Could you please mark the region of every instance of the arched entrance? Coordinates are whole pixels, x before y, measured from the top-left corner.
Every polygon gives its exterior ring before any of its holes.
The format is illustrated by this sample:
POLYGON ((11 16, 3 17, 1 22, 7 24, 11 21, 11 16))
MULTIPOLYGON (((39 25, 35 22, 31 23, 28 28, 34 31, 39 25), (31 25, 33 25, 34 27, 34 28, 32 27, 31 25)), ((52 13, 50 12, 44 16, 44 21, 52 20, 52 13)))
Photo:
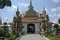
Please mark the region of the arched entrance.
POLYGON ((28 24, 27 27, 27 33, 35 33, 35 24, 28 24))

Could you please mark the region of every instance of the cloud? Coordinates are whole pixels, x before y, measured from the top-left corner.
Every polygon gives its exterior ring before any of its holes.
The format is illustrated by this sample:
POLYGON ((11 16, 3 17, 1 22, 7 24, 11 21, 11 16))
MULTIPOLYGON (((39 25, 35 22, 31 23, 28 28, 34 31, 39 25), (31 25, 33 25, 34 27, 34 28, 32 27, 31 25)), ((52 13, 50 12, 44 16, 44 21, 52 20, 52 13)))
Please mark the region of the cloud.
POLYGON ((58 13, 57 17, 60 18, 60 13, 58 13))
POLYGON ((30 5, 27 3, 19 3, 20 8, 21 7, 26 7, 30 5))
POLYGON ((58 9, 54 8, 50 10, 53 12, 58 11, 56 10, 58 9))
POLYGON ((8 20, 8 17, 5 17, 5 22, 9 21, 8 20))
POLYGON ((48 14, 50 12, 46 7, 45 9, 48 14))
POLYGON ((12 8, 17 9, 17 7, 26 7, 30 5, 27 3, 19 3, 17 6, 13 5, 12 4, 12 8))
POLYGON ((60 18, 60 13, 56 14, 55 12, 55 14, 51 14, 49 15, 52 21, 50 22, 57 23, 58 23, 58 19, 60 18), (53 16, 52 17, 52 15, 53 15, 53 16))
POLYGON ((51 0, 55 3, 56 3, 60 2, 60 0, 51 0))
POLYGON ((54 12, 60 11, 60 7, 55 7, 57 8, 52 8, 51 11, 54 12))
POLYGON ((44 9, 47 11, 47 8, 44 9))
POLYGON ((17 9, 17 6, 13 5, 12 4, 12 8, 17 9))
POLYGON ((6 20, 9 18, 5 17, 6 20))
POLYGON ((56 12, 55 14, 49 14, 49 17, 53 18, 53 17, 57 17, 57 16, 56 12), (53 15, 54 16, 52 16, 52 15, 53 15))
POLYGON ((58 19, 56 19, 51 22, 55 23, 58 23, 58 19))

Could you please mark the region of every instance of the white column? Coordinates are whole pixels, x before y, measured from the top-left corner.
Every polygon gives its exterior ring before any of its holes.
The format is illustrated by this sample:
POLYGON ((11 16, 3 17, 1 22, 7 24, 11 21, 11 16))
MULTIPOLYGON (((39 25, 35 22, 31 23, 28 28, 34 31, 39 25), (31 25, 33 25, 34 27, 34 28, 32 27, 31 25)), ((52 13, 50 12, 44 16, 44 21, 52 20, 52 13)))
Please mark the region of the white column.
POLYGON ((27 23, 24 23, 23 25, 24 27, 24 31, 26 35, 27 33, 27 23))
POLYGON ((27 24, 25 24, 25 34, 27 34, 27 24))
POLYGON ((35 27, 35 33, 38 33, 39 29, 38 28, 38 24, 36 22, 35 27))

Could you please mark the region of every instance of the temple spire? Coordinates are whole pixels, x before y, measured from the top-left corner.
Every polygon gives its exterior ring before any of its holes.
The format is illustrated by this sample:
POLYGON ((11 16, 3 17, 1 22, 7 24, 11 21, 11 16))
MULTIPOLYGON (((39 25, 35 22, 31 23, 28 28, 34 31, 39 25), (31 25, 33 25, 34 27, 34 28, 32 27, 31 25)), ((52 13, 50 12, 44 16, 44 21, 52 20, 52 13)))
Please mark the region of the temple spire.
POLYGON ((32 9, 33 9, 32 2, 32 0, 30 0, 30 4, 29 8, 32 9))

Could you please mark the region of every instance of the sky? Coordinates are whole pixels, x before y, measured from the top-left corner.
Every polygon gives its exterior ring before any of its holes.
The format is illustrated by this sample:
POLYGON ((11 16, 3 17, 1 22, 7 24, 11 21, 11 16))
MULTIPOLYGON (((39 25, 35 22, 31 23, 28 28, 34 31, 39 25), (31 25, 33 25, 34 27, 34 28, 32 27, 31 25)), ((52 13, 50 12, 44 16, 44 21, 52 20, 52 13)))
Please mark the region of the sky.
MULTIPOLYGON (((45 7, 47 13, 45 13, 49 15, 50 22, 57 23, 57 22, 60 17, 60 0, 32 0, 32 4, 34 8, 34 10, 40 13, 43 11, 43 7, 45 7)), ((10 7, 5 6, 3 9, 0 9, 0 19, 2 19, 2 22, 6 22, 4 21, 8 20, 8 22, 12 22, 13 20, 13 18, 16 13, 17 7, 19 7, 19 10, 21 14, 28 10, 29 4, 30 4, 30 0, 11 0, 12 4, 12 6, 10 7)))

